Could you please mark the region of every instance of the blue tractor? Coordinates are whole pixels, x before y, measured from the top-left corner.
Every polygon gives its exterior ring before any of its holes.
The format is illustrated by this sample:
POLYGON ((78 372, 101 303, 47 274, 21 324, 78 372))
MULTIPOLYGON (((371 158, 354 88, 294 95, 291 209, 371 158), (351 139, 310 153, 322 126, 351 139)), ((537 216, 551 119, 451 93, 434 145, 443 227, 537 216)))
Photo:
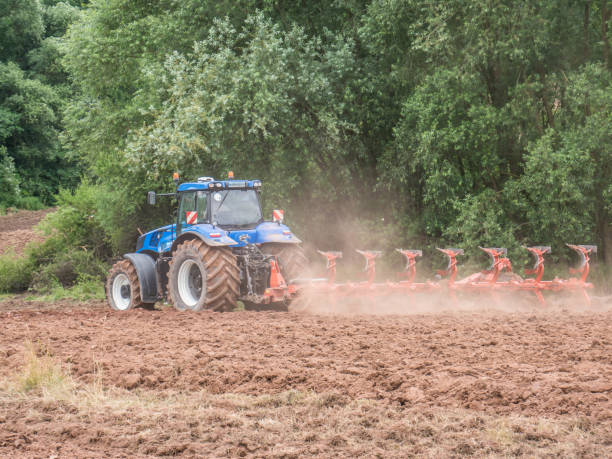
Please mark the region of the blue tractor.
MULTIPOLYGON (((127 310, 137 307, 151 307, 155 302, 167 298, 177 309, 196 311, 204 310, 227 311, 235 308, 239 299, 247 308, 258 309, 263 305, 286 306, 291 298, 290 280, 300 277, 307 265, 301 242, 282 221, 282 211, 274 211, 275 221, 264 221, 260 202, 261 180, 235 180, 231 172, 228 180, 216 180, 211 177, 200 177, 196 181, 178 184, 178 175, 175 173, 176 193, 163 194, 177 197, 178 209, 175 222, 142 235, 138 238, 135 252, 127 254, 111 268, 106 285, 107 299, 114 310, 127 310)), ((147 198, 149 204, 155 205, 157 193, 150 191, 147 198)))

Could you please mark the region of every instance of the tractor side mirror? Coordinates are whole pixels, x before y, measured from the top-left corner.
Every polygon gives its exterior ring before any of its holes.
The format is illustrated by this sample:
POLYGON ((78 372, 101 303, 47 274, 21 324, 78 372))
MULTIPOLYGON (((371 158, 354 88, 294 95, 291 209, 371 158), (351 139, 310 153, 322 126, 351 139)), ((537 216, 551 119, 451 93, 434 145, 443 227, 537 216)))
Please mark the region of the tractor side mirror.
POLYGON ((156 193, 153 191, 149 191, 147 194, 147 201, 149 205, 155 205, 156 203, 156 193))

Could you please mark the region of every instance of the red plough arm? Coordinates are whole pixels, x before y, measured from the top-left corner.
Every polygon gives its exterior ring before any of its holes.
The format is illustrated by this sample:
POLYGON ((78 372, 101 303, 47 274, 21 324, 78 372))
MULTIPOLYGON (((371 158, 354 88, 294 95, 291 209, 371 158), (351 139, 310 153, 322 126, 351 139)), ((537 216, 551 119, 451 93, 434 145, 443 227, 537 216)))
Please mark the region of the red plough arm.
POLYGON ((512 268, 510 260, 507 257, 507 248, 490 248, 478 247, 490 256, 492 260, 491 264, 487 270, 482 271, 482 274, 487 275, 487 281, 492 284, 497 282, 499 276, 503 271, 512 272, 512 268))
POLYGON ((542 290, 555 290, 560 289, 558 281, 541 281, 544 271, 544 255, 551 252, 551 247, 547 246, 533 246, 531 247, 523 247, 532 254, 535 260, 532 269, 524 269, 525 275, 534 275, 534 278, 526 278, 518 286, 519 289, 533 291, 541 305, 546 305, 546 302, 542 294, 542 290))
POLYGON ((437 248, 437 250, 445 254, 448 258, 448 264, 446 270, 437 270, 437 274, 442 277, 449 276, 449 285, 453 284, 457 274, 457 262, 456 257, 460 255, 464 255, 464 250, 457 248, 449 248, 445 249, 437 248))
POLYGON ((403 272, 399 273, 399 277, 404 281, 412 283, 416 275, 416 257, 422 257, 422 250, 400 249, 395 250, 400 253, 404 256, 406 260, 406 264, 403 272))
POLYGON ((581 262, 579 267, 575 269, 570 268, 570 273, 580 275, 580 279, 572 278, 562 282, 565 288, 581 291, 588 305, 591 303, 590 297, 586 291, 587 288, 593 288, 593 284, 586 281, 590 268, 590 259, 589 254, 597 252, 597 246, 593 245, 577 245, 565 244, 569 247, 576 251, 580 257, 581 262))
POLYGON ((580 257, 581 263, 579 267, 575 269, 570 267, 570 274, 581 274, 580 282, 585 282, 590 270, 590 261, 589 254, 593 253, 597 253, 597 246, 593 245, 579 245, 565 244, 569 247, 576 251, 580 257))
POLYGON ((551 246, 534 246, 532 247, 523 247, 526 249, 534 256, 535 260, 533 268, 529 269, 525 269, 525 275, 535 275, 534 282, 540 282, 544 272, 544 255, 551 252, 551 246))
POLYGON ((376 272, 375 267, 375 261, 382 253, 381 251, 367 250, 361 251, 363 250, 355 250, 360 254, 365 257, 365 261, 366 263, 364 269, 365 274, 366 272, 366 280, 368 284, 372 284, 374 280, 376 272))
POLYGON ((317 252, 326 258, 327 279, 329 284, 333 284, 335 282, 336 274, 336 261, 338 258, 342 258, 342 252, 332 251, 323 252, 322 250, 317 252))

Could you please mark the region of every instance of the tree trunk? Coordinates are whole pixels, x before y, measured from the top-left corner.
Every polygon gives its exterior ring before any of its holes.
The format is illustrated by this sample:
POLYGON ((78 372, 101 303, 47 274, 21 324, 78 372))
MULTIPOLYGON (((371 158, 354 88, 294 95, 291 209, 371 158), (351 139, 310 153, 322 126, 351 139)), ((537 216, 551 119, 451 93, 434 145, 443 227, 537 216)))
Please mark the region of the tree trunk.
POLYGON ((585 1, 584 14, 583 28, 584 40, 584 52, 585 62, 589 60, 590 56, 591 48, 590 50, 589 35, 590 11, 590 1, 585 1))
POLYGON ((603 220, 600 224, 601 240, 601 247, 599 247, 599 257, 602 263, 609 264, 612 262, 612 224, 608 221, 603 220))
POLYGON ((541 98, 546 114, 547 118, 548 126, 554 128, 555 126, 554 114, 552 108, 552 107, 547 98, 546 75, 543 67, 539 67, 540 82, 542 83, 541 98))
POLYGON ((607 35, 608 29, 608 21, 610 18, 610 11, 608 8, 608 0, 602 0, 601 11, 601 17, 602 21, 601 28, 601 32, 603 44, 603 57, 606 68, 610 69, 610 45, 609 40, 607 35))

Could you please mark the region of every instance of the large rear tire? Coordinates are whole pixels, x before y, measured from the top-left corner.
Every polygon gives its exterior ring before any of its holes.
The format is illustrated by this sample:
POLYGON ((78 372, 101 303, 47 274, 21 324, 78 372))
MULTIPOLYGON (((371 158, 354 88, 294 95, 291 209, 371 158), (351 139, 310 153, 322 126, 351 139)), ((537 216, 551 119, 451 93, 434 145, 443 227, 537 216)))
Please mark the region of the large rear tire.
POLYGON ((281 273, 287 283, 294 279, 300 278, 305 276, 309 262, 301 245, 293 244, 288 244, 268 243, 262 245, 261 251, 266 254, 275 255, 278 262, 281 273))
MULTIPOLYGON (((264 254, 276 256, 276 259, 285 282, 289 283, 294 279, 306 276, 309 262, 301 245, 293 244, 265 243, 261 246, 261 250, 264 254)), ((261 311, 265 310, 280 311, 288 311, 289 307, 290 301, 268 304, 260 304, 243 301, 246 310, 250 310, 261 311)))
POLYGON ((136 270, 129 260, 125 259, 114 264, 109 272, 106 285, 106 294, 108 302, 112 309, 119 311, 124 311, 139 307, 152 308, 153 304, 149 303, 144 303, 141 298, 140 285, 136 270))
POLYGON ((240 289, 240 275, 237 261, 230 248, 224 247, 209 247, 201 240, 189 240, 179 245, 174 254, 169 266, 169 296, 176 309, 181 310, 200 311, 204 309, 218 311, 231 311, 236 307, 240 289))

